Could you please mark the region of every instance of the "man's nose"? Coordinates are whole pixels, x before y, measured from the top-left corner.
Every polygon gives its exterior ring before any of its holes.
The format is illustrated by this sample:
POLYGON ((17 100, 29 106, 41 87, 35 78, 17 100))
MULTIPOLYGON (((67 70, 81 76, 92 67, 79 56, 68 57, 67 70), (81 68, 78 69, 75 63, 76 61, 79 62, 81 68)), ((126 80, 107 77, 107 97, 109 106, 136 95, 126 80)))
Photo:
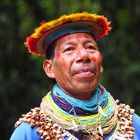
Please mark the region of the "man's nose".
POLYGON ((79 62, 87 62, 85 63, 90 62, 89 54, 88 53, 86 49, 84 48, 79 50, 78 51, 77 56, 76 59, 77 64, 79 62))

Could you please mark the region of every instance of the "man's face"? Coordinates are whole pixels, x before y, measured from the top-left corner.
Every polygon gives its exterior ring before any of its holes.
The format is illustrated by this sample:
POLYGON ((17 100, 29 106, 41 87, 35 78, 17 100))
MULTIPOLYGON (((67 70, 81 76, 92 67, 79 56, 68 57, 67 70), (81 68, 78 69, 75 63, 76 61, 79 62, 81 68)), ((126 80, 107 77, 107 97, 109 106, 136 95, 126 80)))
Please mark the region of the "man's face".
POLYGON ((51 61, 51 70, 53 74, 54 75, 50 78, 55 78, 59 86, 63 89, 69 93, 73 94, 74 96, 80 93, 91 93, 96 87, 98 83, 100 75, 100 71, 102 64, 102 56, 99 51, 96 43, 92 36, 86 33, 74 33, 76 34, 71 34, 64 37, 60 39, 56 42, 55 52, 54 53, 54 57, 51 61))

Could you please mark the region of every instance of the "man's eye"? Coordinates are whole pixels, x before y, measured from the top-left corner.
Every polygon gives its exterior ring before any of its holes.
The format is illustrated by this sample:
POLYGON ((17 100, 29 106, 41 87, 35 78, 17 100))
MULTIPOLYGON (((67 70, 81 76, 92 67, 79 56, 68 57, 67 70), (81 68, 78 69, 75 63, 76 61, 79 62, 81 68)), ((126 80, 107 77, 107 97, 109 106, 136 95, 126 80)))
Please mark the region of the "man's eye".
POLYGON ((86 49, 96 50, 98 49, 94 46, 92 45, 88 45, 87 44, 86 49))
POLYGON ((75 48, 71 47, 69 47, 65 49, 64 52, 68 52, 73 50, 75 48))

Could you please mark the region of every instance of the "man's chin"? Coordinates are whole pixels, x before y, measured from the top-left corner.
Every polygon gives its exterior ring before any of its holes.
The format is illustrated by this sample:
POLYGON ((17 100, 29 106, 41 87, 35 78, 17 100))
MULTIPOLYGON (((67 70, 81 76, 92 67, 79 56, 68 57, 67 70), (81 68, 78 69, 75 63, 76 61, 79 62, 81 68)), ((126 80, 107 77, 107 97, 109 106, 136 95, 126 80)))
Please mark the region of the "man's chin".
POLYGON ((89 93, 95 90, 97 85, 86 84, 82 84, 78 83, 76 89, 75 87, 75 92, 76 92, 79 93, 77 92, 82 93, 89 93))

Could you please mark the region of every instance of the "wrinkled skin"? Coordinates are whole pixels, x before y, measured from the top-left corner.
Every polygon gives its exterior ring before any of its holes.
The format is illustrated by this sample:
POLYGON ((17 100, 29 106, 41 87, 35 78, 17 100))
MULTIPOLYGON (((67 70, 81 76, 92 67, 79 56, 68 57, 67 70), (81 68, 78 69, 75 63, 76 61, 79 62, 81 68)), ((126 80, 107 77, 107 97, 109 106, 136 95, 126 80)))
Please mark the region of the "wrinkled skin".
POLYGON ((55 78, 59 86, 68 94, 73 97, 80 99, 89 99, 92 95, 92 91, 96 89, 97 84, 98 84, 102 69, 102 56, 99 51, 98 47, 93 37, 90 35, 86 33, 74 33, 76 34, 71 34, 66 36, 59 39, 56 43, 54 58, 50 60, 45 60, 44 63, 43 67, 47 75, 51 78, 55 78))

